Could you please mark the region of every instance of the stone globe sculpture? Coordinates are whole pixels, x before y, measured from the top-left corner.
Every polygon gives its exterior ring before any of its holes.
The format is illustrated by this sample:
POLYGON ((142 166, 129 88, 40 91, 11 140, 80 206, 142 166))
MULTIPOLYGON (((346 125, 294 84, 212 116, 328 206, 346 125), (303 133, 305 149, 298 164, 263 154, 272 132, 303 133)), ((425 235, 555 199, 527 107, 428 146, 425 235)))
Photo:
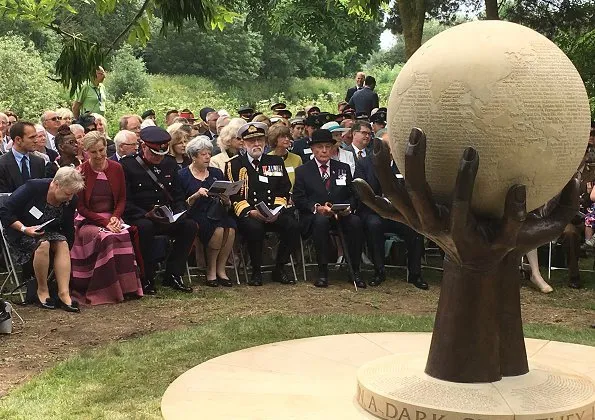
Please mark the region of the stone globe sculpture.
POLYGON ((454 187, 461 151, 467 147, 476 148, 482 159, 475 183, 472 209, 481 215, 502 216, 504 208, 504 198, 509 187, 515 183, 527 186, 527 207, 529 211, 539 207, 559 192, 576 171, 586 148, 590 127, 590 112, 587 94, 582 79, 572 63, 554 43, 531 29, 506 21, 476 21, 454 27, 437 35, 424 44, 409 60, 401 71, 392 89, 388 109, 388 123, 393 155, 399 167, 406 172, 404 154, 411 129, 417 126, 427 135, 426 168, 427 179, 435 198, 449 200, 454 187))
POLYGON ((407 224, 440 246, 445 252, 440 298, 425 372, 434 378, 454 382, 477 383, 499 381, 502 377, 523 375, 529 371, 522 327, 518 267, 522 255, 558 237, 578 210, 579 174, 575 175, 587 147, 590 119, 587 96, 580 76, 568 58, 550 41, 532 30, 512 23, 497 21, 478 21, 451 28, 428 41, 407 62, 394 84, 388 106, 389 142, 375 141, 373 157, 376 174, 381 188, 375 192, 364 180, 354 179, 354 186, 361 200, 381 216, 407 224), (390 167, 393 158, 404 173, 404 182, 395 178, 390 167), (545 204, 539 211, 529 212, 545 204))

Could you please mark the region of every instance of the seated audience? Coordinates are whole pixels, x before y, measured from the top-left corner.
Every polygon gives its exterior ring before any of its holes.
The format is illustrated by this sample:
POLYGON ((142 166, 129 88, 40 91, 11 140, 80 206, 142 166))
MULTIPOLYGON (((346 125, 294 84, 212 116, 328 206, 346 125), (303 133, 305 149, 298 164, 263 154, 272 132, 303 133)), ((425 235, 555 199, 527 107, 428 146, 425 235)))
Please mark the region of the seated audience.
POLYGON ((288 150, 291 145, 291 138, 290 129, 284 125, 275 124, 269 129, 268 136, 268 143, 271 150, 268 154, 282 157, 287 172, 291 183, 292 189, 295 181, 295 169, 302 164, 301 157, 288 151, 288 150))
POLYGON ((211 140, 206 136, 198 136, 189 142, 186 148, 188 155, 192 158, 192 163, 179 171, 179 175, 181 186, 187 198, 186 202, 189 206, 188 215, 199 225, 198 238, 206 250, 207 262, 206 285, 214 287, 219 285, 231 288, 232 284, 225 271, 226 262, 234 244, 236 224, 234 220, 228 213, 230 202, 229 197, 223 196, 212 196, 208 194, 208 190, 216 180, 224 180, 224 174, 219 168, 209 167, 212 148, 211 140))
POLYGON ((56 135, 54 140, 60 156, 52 162, 46 164, 45 176, 48 178, 52 178, 59 168, 67 166, 78 167, 82 162, 77 156, 79 150, 79 146, 74 134, 72 132, 68 126, 61 126, 56 135))
POLYGON ((238 130, 247 122, 241 118, 234 118, 222 129, 217 141, 218 145, 221 150, 221 152, 213 156, 213 157, 210 161, 210 166, 215 167, 225 172, 227 162, 229 161, 238 155, 243 146, 242 140, 237 135, 238 130))
POLYGON ((196 223, 184 215, 171 223, 161 207, 167 206, 174 215, 186 210, 185 198, 179 183, 178 172, 179 168, 174 158, 168 155, 168 145, 172 137, 160 127, 150 126, 141 130, 141 153, 135 156, 129 155, 119 161, 125 172, 126 190, 126 205, 124 213, 124 222, 137 227, 142 258, 144 265, 143 289, 145 294, 156 294, 154 278, 156 261, 154 259, 155 235, 165 235, 172 239, 173 243, 165 264, 165 271, 162 284, 180 291, 192 292, 192 288, 184 285, 182 278, 186 265, 187 258, 198 231, 196 223))
POLYGON ((10 131, 10 136, 12 140, 12 148, 6 153, 0 156, 0 192, 6 193, 14 191, 28 180, 36 178, 43 178, 45 173, 45 159, 30 153, 36 151, 37 133, 34 124, 27 122, 19 121, 12 125, 10 131))
POLYGON ((58 170, 54 179, 40 179, 30 180, 14 192, 0 209, 0 219, 5 227, 11 254, 16 264, 22 265, 28 263, 32 258, 37 287, 38 304, 44 309, 53 309, 59 306, 70 312, 79 312, 78 303, 70 298, 69 287, 71 272, 71 263, 69 250, 74 238, 74 214, 76 206, 76 195, 84 186, 82 175, 72 167, 64 167, 58 170), (50 255, 53 255, 53 269, 58 288, 58 301, 54 300, 50 295, 47 281, 50 267, 50 255), (51 222, 39 231, 37 227, 46 222, 51 222))
POLYGON ((126 188, 122 166, 112 160, 108 160, 106 152, 107 142, 103 134, 97 130, 84 135, 83 143, 89 159, 78 168, 85 180, 85 189, 78 194, 78 215, 75 221, 75 240, 71 251, 72 267, 72 276, 71 287, 76 298, 83 302, 93 305, 122 302, 126 298, 143 295, 131 238, 136 232, 133 227, 129 229, 123 226, 121 218, 124 211, 126 199, 126 188))
POLYGON ((171 140, 169 144, 169 153, 176 161, 180 169, 188 166, 192 161, 186 153, 186 147, 189 137, 189 131, 184 129, 182 124, 176 123, 169 126, 167 130, 171 137, 171 140))
POLYGON ((252 267, 252 275, 247 284, 253 286, 262 286, 262 257, 264 241, 266 232, 277 232, 280 240, 277 251, 276 264, 272 274, 273 280, 284 284, 295 284, 294 279, 288 277, 283 267, 290 261, 291 254, 299 244, 299 227, 291 211, 286 209, 291 185, 281 157, 264 154, 268 128, 265 123, 252 122, 244 125, 238 130, 237 136, 242 138, 246 154, 230 160, 227 165, 226 173, 230 181, 244 181, 244 186, 239 193, 231 197, 235 213, 238 219, 238 229, 246 241, 252 267), (265 217, 255 206, 262 202, 270 209, 283 207, 277 214, 269 218, 265 217))
POLYGON ((331 155, 335 142, 330 131, 322 129, 313 132, 309 145, 315 157, 296 169, 296 177, 293 195, 294 202, 300 213, 300 223, 303 237, 312 236, 317 258, 319 273, 319 278, 315 283, 315 287, 328 287, 328 272, 330 232, 331 228, 337 228, 342 230, 347 238, 347 245, 357 287, 366 288, 366 283, 362 280, 359 272, 363 241, 363 228, 360 218, 353 213, 356 202, 354 194, 351 188, 352 179, 351 170, 347 164, 331 159, 331 155), (350 204, 349 208, 337 213, 331 210, 332 204, 350 204))

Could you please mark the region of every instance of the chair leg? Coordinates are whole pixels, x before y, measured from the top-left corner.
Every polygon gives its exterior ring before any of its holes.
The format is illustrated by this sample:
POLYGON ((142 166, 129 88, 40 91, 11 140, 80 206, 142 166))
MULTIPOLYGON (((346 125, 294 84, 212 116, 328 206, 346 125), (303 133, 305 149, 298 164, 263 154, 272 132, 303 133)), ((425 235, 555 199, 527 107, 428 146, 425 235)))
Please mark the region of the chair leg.
POLYGON ((290 255, 290 261, 293 274, 294 278, 294 280, 297 284, 298 280, 297 275, 294 262, 293 257, 294 256, 290 255))
POLYGON ((303 278, 304 282, 307 282, 306 271, 306 265, 304 249, 303 240, 300 234, 300 246, 302 263, 303 273, 303 278))
POLYGON ((236 279, 236 283, 239 285, 240 285, 240 281, 239 272, 237 267, 236 256, 235 251, 233 245, 232 247, 231 252, 233 263, 233 267, 236 279))
POLYGON ((549 243, 548 262, 548 282, 551 278, 552 264, 552 242, 549 243))
POLYGON ((239 250, 240 252, 240 257, 242 265, 245 278, 245 282, 248 283, 248 274, 245 260, 243 248, 241 242, 240 244, 239 250))

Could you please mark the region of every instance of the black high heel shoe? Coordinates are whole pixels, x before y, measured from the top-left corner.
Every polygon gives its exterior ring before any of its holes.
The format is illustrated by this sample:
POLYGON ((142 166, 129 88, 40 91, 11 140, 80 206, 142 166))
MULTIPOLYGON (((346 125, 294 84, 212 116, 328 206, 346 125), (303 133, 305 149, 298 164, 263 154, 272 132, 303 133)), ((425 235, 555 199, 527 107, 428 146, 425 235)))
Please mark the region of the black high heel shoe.
POLYGON ((52 310, 56 308, 56 303, 54 299, 50 297, 46 298, 46 299, 43 303, 38 296, 37 300, 36 305, 43 309, 45 309, 52 310))
POLYGON ((65 304, 60 298, 58 298, 58 302, 60 307, 64 310, 68 312, 76 313, 80 313, 79 303, 73 300, 72 299, 72 303, 69 305, 65 304))
POLYGON ((207 279, 205 283, 207 285, 205 286, 214 287, 218 287, 218 283, 217 279, 209 280, 207 279))
POLYGON ((233 283, 229 278, 225 278, 217 277, 216 282, 220 285, 224 287, 232 287, 233 283))

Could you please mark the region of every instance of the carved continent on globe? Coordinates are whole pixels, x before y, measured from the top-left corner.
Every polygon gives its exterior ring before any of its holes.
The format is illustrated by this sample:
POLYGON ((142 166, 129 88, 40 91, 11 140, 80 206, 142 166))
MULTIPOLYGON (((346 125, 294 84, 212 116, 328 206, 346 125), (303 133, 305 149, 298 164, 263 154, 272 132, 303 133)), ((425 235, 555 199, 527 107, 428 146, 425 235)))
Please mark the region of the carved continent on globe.
POLYGON ((422 128, 427 138, 426 171, 428 182, 438 200, 449 203, 454 186, 461 157, 465 148, 472 146, 479 152, 480 162, 473 195, 472 207, 477 213, 492 216, 502 216, 506 192, 513 184, 524 184, 527 188, 527 211, 534 210, 556 195, 575 173, 585 152, 590 130, 590 109, 584 84, 576 68, 561 50, 547 38, 529 28, 505 21, 477 21, 456 26, 437 35, 424 44, 406 63, 393 86, 388 107, 388 123, 393 155, 400 168, 406 173, 404 157, 410 131, 414 127, 422 128))

